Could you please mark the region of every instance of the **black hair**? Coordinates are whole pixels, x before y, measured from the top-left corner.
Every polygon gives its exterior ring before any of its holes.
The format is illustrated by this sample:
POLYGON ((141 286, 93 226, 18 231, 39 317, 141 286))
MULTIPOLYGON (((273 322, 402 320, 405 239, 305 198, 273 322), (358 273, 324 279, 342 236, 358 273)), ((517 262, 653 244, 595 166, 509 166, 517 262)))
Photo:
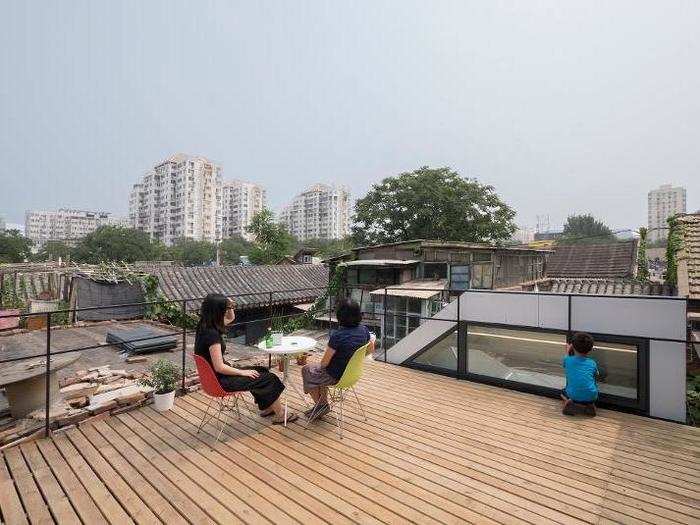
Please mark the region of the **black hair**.
POLYGON ((362 319, 361 310, 359 304, 355 301, 349 298, 345 298, 340 300, 336 306, 336 316, 340 326, 351 328, 359 325, 362 319))
POLYGON ((584 332, 578 332, 573 334, 571 341, 571 343, 575 351, 582 354, 587 354, 592 350, 594 345, 594 341, 593 337, 589 334, 584 332))
POLYGON ((206 296, 202 303, 200 313, 200 319, 197 328, 197 333, 204 329, 214 328, 221 333, 225 332, 224 318, 227 310, 231 303, 227 297, 221 294, 213 293, 206 296))

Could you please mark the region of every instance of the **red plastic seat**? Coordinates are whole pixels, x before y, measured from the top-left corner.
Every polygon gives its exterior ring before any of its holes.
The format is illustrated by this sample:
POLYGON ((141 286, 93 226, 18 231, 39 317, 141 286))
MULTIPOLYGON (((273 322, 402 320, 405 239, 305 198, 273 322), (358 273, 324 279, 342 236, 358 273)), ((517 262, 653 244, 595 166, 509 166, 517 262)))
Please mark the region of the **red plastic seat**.
POLYGON ((193 355, 199 378, 202 391, 210 397, 210 400, 197 431, 198 433, 207 422, 216 417, 219 428, 218 441, 222 433, 226 423, 225 418, 226 413, 235 409, 239 420, 241 417, 238 403, 240 399, 248 407, 247 403, 241 392, 236 391, 230 392, 223 389, 212 367, 207 360, 197 354, 193 355), (218 409, 215 414, 208 414, 213 402, 218 403, 218 409), (222 420, 222 413, 224 416, 222 420))

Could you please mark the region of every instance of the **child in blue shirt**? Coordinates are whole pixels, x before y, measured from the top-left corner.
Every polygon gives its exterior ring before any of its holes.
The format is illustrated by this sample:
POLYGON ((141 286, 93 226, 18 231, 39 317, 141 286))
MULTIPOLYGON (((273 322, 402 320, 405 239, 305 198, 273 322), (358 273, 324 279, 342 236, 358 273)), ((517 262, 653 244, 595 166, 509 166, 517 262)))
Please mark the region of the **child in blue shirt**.
POLYGON ((565 370, 566 380, 566 385, 561 394, 563 405, 563 415, 575 415, 581 413, 592 416, 596 415, 595 403, 598 397, 598 389, 596 379, 598 372, 597 363, 587 355, 593 350, 594 342, 593 337, 586 333, 575 333, 567 347, 567 354, 563 359, 562 363, 565 370))

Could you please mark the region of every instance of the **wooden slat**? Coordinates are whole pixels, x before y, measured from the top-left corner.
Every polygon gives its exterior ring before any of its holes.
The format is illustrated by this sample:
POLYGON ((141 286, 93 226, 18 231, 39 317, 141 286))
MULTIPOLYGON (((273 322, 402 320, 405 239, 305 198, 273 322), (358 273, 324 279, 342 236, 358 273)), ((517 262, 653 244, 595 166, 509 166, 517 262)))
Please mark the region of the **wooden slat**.
POLYGON ((63 458, 52 440, 43 439, 36 442, 37 445, 53 474, 72 504, 80 518, 85 523, 107 523, 106 519, 100 512, 98 508, 73 472, 70 467, 63 458))
MULTIPOLYGON (((434 425, 430 425, 431 413, 421 411, 411 399, 402 400, 399 393, 394 395, 390 410, 378 403, 381 399, 372 395, 372 390, 363 385, 371 403, 368 407, 369 412, 375 411, 374 421, 396 420, 399 425, 406 425, 406 431, 411 434, 413 440, 421 440, 421 435, 425 435, 424 443, 431 448, 444 448, 446 457, 450 457, 453 451, 453 445, 442 445, 448 440, 457 444, 465 442, 470 444, 474 441, 461 439, 462 425, 456 424, 452 427, 443 417, 437 419, 434 425), (398 407, 404 407, 404 412, 398 412, 398 407), (436 437, 444 438, 436 441, 436 437)), ((543 459, 546 461, 557 461, 562 458, 556 466, 548 471, 542 469, 548 465, 540 460, 531 460, 526 456, 512 454, 509 449, 517 449, 518 445, 511 437, 501 445, 491 430, 483 433, 481 446, 474 449, 474 457, 481 459, 491 456, 497 464, 507 463, 509 457, 514 457, 512 464, 515 468, 524 468, 535 473, 541 481, 545 477, 558 478, 551 484, 555 489, 575 483, 576 480, 585 483, 586 490, 595 492, 597 480, 581 478, 581 473, 585 473, 584 468, 572 473, 569 481, 561 474, 567 474, 573 465, 567 465, 568 457, 560 445, 556 451, 556 458, 543 459), (494 445, 501 446, 500 450, 494 451, 494 445), (527 463, 532 464, 531 469, 527 463)), ((618 488, 620 500, 628 500, 627 495, 634 494, 638 497, 636 506, 650 501, 673 510, 675 506, 673 501, 681 499, 687 504, 694 504, 685 497, 672 494, 663 494, 671 500, 666 502, 658 498, 658 491, 643 493, 636 491, 643 486, 637 485, 630 490, 630 482, 618 488)), ((610 481, 612 468, 608 468, 604 475, 600 476, 599 493, 602 496, 611 489, 610 481)), ((529 455, 536 454, 528 451, 529 455)))
POLYGON ((108 522, 113 524, 126 523, 135 523, 120 504, 134 505, 134 510, 138 513, 138 508, 135 504, 135 499, 130 493, 130 489, 89 444, 84 439, 78 430, 73 430, 64 435, 54 436, 53 440, 62 455, 108 522))
MULTIPOLYGON (((178 470, 199 486, 199 491, 207 493, 218 502, 238 519, 245 522, 255 524, 269 524, 270 522, 252 506, 247 503, 232 487, 225 485, 222 479, 214 477, 206 470, 189 461, 186 455, 171 447, 168 442, 162 439, 148 427, 143 425, 131 416, 124 414, 112 419, 109 423, 123 438, 127 439, 130 443, 134 441, 134 435, 158 452, 164 459, 168 461, 178 470)), ((229 520, 229 516, 224 517, 229 520)))
MULTIPOLYGON (((421 524, 620 523, 647 525, 700 525, 700 430, 607 410, 592 419, 562 417, 557 401, 370 361, 358 388, 368 419, 362 418, 351 395, 346 403, 344 439, 339 440, 332 415, 305 428, 303 419, 284 428, 243 409, 241 420, 231 418, 220 442, 214 440, 219 430, 211 423, 196 431, 208 398, 198 392, 178 399, 173 410, 161 414, 148 406, 0 453, 0 512, 7 523, 188 523, 299 524, 303 523, 362 524, 409 523, 421 524)), ((298 411, 305 408, 290 394, 290 409, 298 411)), ((292 380, 300 382, 298 367, 293 367, 292 380)))
POLYGON ((212 476, 224 487, 230 492, 241 498, 273 523, 287 522, 292 523, 303 523, 289 514, 281 503, 275 504, 266 498, 271 496, 271 487, 261 483, 255 478, 249 478, 241 475, 240 470, 224 456, 217 454, 216 450, 211 450, 205 455, 196 449, 202 444, 185 432, 181 432, 157 412, 149 408, 144 410, 134 411, 124 415, 124 422, 133 429, 137 423, 148 428, 164 442, 182 454, 195 465, 212 476))
MULTIPOLYGON (((382 521, 370 515, 360 508, 350 505, 329 490, 327 485, 317 484, 307 478, 308 471, 298 464, 286 461, 281 461, 274 455, 266 454, 257 447, 251 446, 245 441, 229 438, 222 442, 223 446, 227 448, 230 455, 237 456, 237 462, 244 458, 249 459, 275 476, 271 480, 263 470, 256 473, 290 494, 293 494, 293 498, 315 514, 324 522, 349 524, 359 520, 365 523, 381 523, 382 521)), ((198 424, 201 418, 192 414, 180 406, 180 399, 172 412, 193 424, 198 424)), ((206 425, 203 431, 207 432, 210 444, 219 431, 210 425, 206 425)), ((241 466, 248 463, 240 461, 241 466)))
POLYGON ((54 521, 34 479, 26 464, 19 447, 14 447, 6 450, 4 453, 10 473, 15 482, 16 487, 30 522, 33 524, 53 524, 54 521))
MULTIPOLYGON (((142 455, 103 421, 101 421, 91 426, 90 430, 96 431, 117 450, 129 451, 124 458, 159 491, 162 496, 166 499, 190 522, 201 524, 210 523, 213 519, 201 510, 197 502, 192 501, 185 492, 163 474, 159 468, 142 455)), ((199 501, 199 492, 196 497, 199 501)))
POLYGON ((63 491, 38 449, 35 442, 21 444, 20 448, 25 459, 30 469, 38 487, 42 494, 56 522, 60 524, 67 523, 77 523, 79 519, 68 498, 63 491))
POLYGON ((0 454, 0 519, 7 524, 24 524, 28 523, 15 483, 8 470, 6 465, 4 456, 0 454))

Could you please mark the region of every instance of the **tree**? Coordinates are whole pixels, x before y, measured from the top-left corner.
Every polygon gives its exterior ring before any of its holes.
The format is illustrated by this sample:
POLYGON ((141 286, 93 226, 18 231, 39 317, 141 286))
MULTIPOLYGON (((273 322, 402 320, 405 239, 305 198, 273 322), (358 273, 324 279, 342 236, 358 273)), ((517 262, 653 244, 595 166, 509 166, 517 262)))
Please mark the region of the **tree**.
POLYGON ((139 230, 115 226, 102 226, 84 237, 75 248, 72 256, 74 260, 89 263, 99 263, 105 261, 123 261, 129 263, 145 260, 153 260, 158 252, 158 243, 152 243, 147 233, 139 230))
POLYGON ((13 229, 5 231, 0 231, 0 262, 9 263, 14 263, 23 262, 31 257, 31 249, 34 244, 32 240, 23 236, 17 229, 13 229))
POLYGON ((601 221, 597 220, 591 214, 584 214, 569 216, 563 230, 562 236, 556 240, 561 244, 591 244, 617 242, 617 240, 612 230, 601 221))
POLYGON ((41 248, 33 258, 34 260, 41 261, 56 261, 60 258, 65 261, 71 256, 73 250, 67 243, 60 241, 47 241, 41 248))
POLYGON ((241 256, 249 255, 253 247, 253 244, 242 237, 236 236, 229 238, 223 240, 220 245, 220 256, 222 264, 239 264, 241 256))
POLYGON ((315 256, 325 259, 337 256, 346 253, 355 247, 352 237, 349 236, 341 239, 310 239, 301 243, 300 242, 300 247, 316 249, 317 251, 315 256))
POLYGON ((637 260, 637 278, 642 281, 648 281, 650 276, 649 269, 649 263, 646 252, 647 240, 647 228, 643 227, 639 227, 639 242, 637 260))
POLYGON ((250 259, 255 264, 274 264, 284 257, 290 254, 293 250, 296 244, 294 237, 288 232, 284 226, 279 224, 274 221, 272 214, 269 210, 265 209, 254 215, 247 230, 254 235, 255 241, 250 253, 250 259))
POLYGON ((170 250, 174 259, 181 262, 186 266, 196 266, 208 264, 216 260, 216 245, 207 241, 200 241, 189 238, 179 238, 174 243, 170 250))
POLYGON ((509 239, 516 229, 513 219, 516 212, 502 201, 492 186, 484 185, 473 179, 464 178, 447 167, 434 169, 423 167, 411 173, 403 173, 396 177, 389 177, 374 185, 365 197, 357 201, 353 229, 353 241, 359 245, 369 245, 423 238, 450 241, 488 242, 500 242, 509 239))

